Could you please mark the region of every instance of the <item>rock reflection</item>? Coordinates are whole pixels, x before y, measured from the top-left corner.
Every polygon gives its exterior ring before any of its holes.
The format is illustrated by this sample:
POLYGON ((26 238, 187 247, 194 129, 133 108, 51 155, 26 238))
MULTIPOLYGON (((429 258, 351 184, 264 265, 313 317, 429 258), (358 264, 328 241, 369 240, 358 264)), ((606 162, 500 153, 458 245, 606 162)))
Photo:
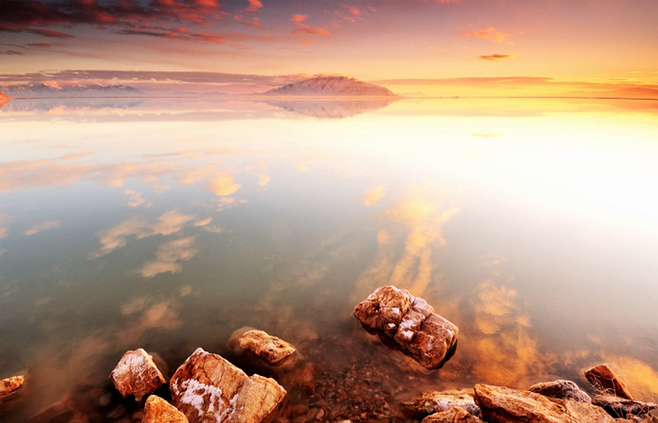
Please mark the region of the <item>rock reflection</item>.
POLYGON ((342 119, 385 108, 396 100, 387 98, 367 99, 363 99, 295 99, 267 100, 267 104, 296 113, 301 115, 324 119, 342 119))

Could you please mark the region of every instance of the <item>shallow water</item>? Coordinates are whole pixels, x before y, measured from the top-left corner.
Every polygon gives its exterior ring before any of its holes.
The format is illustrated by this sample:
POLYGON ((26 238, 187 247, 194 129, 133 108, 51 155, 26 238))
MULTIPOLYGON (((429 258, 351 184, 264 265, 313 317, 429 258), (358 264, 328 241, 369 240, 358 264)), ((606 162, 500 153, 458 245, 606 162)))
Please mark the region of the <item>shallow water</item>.
MULTIPOLYGON (((361 378, 371 378, 386 398, 362 400, 390 402, 392 407, 428 388, 466 387, 479 382, 524 388, 542 379, 569 378, 586 387, 579 374, 584 367, 604 361, 623 376, 636 398, 658 400, 658 196, 658 103, 650 101, 472 99, 402 100, 391 103, 281 104, 233 100, 84 99, 79 101, 11 100, 0 113, 0 379, 27 371, 30 390, 21 404, 2 419, 16 423, 77 391, 77 397, 113 391, 106 378, 125 350, 141 347, 161 355, 172 371, 197 347, 225 355, 229 334, 244 325, 263 329, 296 345, 307 362, 318 366, 318 395, 290 382, 295 377, 273 373, 289 390, 291 402, 338 408, 344 400, 330 393, 361 378), (441 369, 428 374, 365 333, 351 315, 352 308, 378 286, 393 284, 426 299, 436 311, 461 327, 457 354, 441 369)), ((127 419, 135 410, 113 393, 111 403, 96 407, 94 420, 102 421, 122 406, 127 419)))

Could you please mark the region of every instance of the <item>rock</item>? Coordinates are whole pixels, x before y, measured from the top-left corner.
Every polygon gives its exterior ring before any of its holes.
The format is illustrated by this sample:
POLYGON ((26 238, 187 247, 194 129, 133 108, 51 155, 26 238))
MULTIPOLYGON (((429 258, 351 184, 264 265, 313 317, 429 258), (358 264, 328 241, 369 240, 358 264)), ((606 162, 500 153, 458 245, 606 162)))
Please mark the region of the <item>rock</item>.
POLYGON ((581 390, 575 382, 567 380, 557 380, 550 382, 543 382, 532 385, 529 389, 529 391, 553 398, 565 399, 579 402, 590 403, 592 402, 591 398, 585 391, 581 390))
POLYGON ((407 406, 417 415, 426 415, 435 413, 448 411, 455 407, 462 409, 474 416, 481 417, 481 413, 480 409, 475 403, 472 390, 455 390, 442 392, 434 391, 430 391, 423 393, 421 397, 407 406))
POLYGON ((658 408, 658 404, 650 402, 637 401, 610 395, 599 395, 594 397, 593 404, 603 408, 613 417, 626 418, 631 418, 634 416, 640 416, 648 414, 651 411, 658 408))
POLYGON ((296 351, 295 347, 289 343, 267 333, 263 331, 254 329, 246 330, 245 328, 236 330, 230 337, 227 347, 237 353, 251 352, 260 359, 272 366, 279 366, 289 359, 296 351))
POLYGON ((615 423, 614 419, 601 408, 590 404, 568 400, 558 399, 550 399, 542 395, 532 392, 503 387, 499 387, 480 384, 475 384, 475 402, 481 409, 484 420, 491 423, 556 423, 560 422, 569 423, 615 423))
POLYGON ((471 414, 462 408, 455 406, 454 406, 448 410, 432 414, 424 418, 421 423, 484 423, 481 419, 471 414))
POLYGON ((354 315, 370 333, 379 333, 381 339, 389 345, 399 349, 428 369, 439 368, 451 357, 455 349, 459 332, 457 326, 435 313, 432 307, 422 299, 413 296, 408 291, 391 286, 385 286, 377 289, 354 308, 354 315))
POLYGON ((248 376, 241 370, 217 354, 208 353, 199 347, 176 371, 171 380, 170 387, 173 404, 186 415, 190 422, 255 423, 264 421, 273 415, 286 395, 286 391, 275 380, 257 375, 248 376))
POLYGON ((613 372, 606 364, 600 364, 584 371, 585 378, 598 390, 605 394, 613 395, 619 397, 629 399, 633 399, 630 393, 622 380, 616 375, 613 372))
POLYGON ((150 395, 146 401, 142 423, 188 423, 187 417, 173 406, 163 399, 155 395, 150 395))
POLYGON ((25 392, 25 376, 21 375, 0 380, 0 409, 4 412, 15 407, 25 392))
POLYGON ((165 378, 154 363, 151 356, 144 350, 140 348, 134 351, 128 351, 124 354, 114 370, 111 372, 110 376, 116 388, 124 397, 133 394, 136 401, 140 401, 142 397, 153 392, 165 383, 165 378))
POLYGON ((45 409, 32 416, 29 420, 30 423, 70 423, 75 417, 75 412, 67 401, 63 400, 51 405, 45 409))

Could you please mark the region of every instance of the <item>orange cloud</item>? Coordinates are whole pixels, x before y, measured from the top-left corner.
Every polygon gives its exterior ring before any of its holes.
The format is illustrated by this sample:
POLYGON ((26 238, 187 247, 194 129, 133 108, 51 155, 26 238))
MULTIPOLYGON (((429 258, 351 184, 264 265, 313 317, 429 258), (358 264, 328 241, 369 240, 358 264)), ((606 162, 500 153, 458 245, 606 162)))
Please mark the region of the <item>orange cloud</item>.
POLYGON ((198 249, 194 247, 195 237, 187 237, 165 243, 158 248, 155 260, 144 263, 138 271, 139 274, 146 278, 150 278, 156 276, 157 274, 170 272, 173 273, 179 273, 182 269, 181 261, 188 261, 198 253, 198 249))
POLYGON ((367 191, 363 197, 363 203, 365 206, 369 206, 377 204, 382 199, 386 192, 386 188, 384 186, 380 186, 367 191))
POLYGON ((484 55, 479 57, 480 60, 491 61, 510 60, 515 58, 515 56, 514 55, 504 54, 500 54, 497 53, 489 55, 484 55))
POLYGON ((219 196, 228 196, 236 192, 241 188, 241 184, 234 182, 233 178, 234 176, 233 174, 223 173, 218 176, 214 178, 207 180, 206 184, 209 190, 219 196))
POLYGON ((297 23, 300 23, 304 21, 308 18, 308 15, 294 14, 290 20, 297 23))
POLYGON ((348 10, 348 12, 352 14, 357 16, 362 14, 361 13, 360 9, 354 6, 346 5, 343 6, 348 10))
POLYGON ((24 232, 24 236, 29 236, 34 235, 40 232, 55 228, 57 228, 61 225, 59 221, 48 221, 36 225, 30 228, 24 232))
POLYGON ((249 6, 243 11, 248 12, 257 12, 258 10, 263 8, 263 5, 261 1, 257 0, 248 0, 249 6))
POLYGON ((459 34, 460 35, 468 37, 472 37, 490 40, 497 43, 513 44, 507 38, 510 34, 500 32, 496 28, 492 27, 487 28, 474 31, 460 31, 459 34))
POLYGON ((318 35, 327 36, 331 34, 329 31, 323 28, 319 28, 311 27, 308 25, 302 23, 298 24, 299 28, 297 29, 292 31, 293 34, 305 34, 318 35))

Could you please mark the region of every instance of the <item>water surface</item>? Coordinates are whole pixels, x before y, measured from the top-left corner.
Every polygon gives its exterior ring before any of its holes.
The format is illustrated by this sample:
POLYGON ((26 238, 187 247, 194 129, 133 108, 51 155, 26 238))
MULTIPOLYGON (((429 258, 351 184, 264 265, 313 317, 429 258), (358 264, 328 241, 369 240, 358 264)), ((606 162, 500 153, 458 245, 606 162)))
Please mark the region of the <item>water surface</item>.
MULTIPOLYGON (((197 346, 224 355, 229 334, 243 326, 257 327, 294 343, 321 375, 318 387, 326 408, 339 407, 344 400, 326 393, 371 369, 391 405, 425 390, 464 387, 480 382, 524 388, 540 380, 570 378, 585 386, 579 374, 584 367, 604 361, 621 373, 638 399, 658 399, 658 259, 658 108, 655 102, 625 100, 441 99, 355 104, 266 103, 258 101, 174 99, 86 99, 77 101, 35 100, 9 101, 0 113, 0 378, 28 371, 30 393, 6 421, 19 421, 85 387, 111 393, 107 377, 125 350, 141 347, 160 354, 173 371, 197 346), (455 356, 440 370, 427 374, 365 333, 351 315, 352 308, 378 286, 393 284, 427 300, 437 312, 460 326, 460 342, 455 356)), ((318 396, 297 386, 281 375, 293 403, 318 402, 318 396)), ((114 393, 111 404, 96 409, 99 422, 123 403, 114 393)))

